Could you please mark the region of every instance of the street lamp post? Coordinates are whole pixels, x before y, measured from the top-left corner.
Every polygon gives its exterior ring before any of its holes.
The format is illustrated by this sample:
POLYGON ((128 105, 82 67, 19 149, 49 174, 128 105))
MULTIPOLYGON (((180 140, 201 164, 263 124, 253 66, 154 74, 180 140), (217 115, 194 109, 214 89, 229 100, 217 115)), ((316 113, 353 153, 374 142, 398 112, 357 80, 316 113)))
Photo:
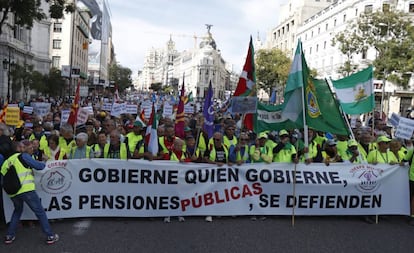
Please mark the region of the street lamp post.
POLYGON ((8 58, 5 58, 3 61, 3 69, 6 70, 7 70, 7 102, 10 103, 10 78, 11 68, 13 64, 14 66, 14 62, 11 61, 11 53, 9 48, 9 51, 8 58))

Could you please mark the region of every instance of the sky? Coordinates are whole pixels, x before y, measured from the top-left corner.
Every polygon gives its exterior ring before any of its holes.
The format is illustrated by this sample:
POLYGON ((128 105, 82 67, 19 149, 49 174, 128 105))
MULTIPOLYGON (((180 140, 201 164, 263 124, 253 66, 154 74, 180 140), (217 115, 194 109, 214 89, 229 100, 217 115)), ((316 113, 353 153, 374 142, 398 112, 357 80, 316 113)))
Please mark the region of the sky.
MULTIPOLYGON (((263 42, 269 30, 278 25, 278 15, 281 5, 288 0, 108 0, 111 17, 113 40, 117 60, 119 64, 132 70, 133 76, 143 67, 145 53, 152 48, 164 48, 171 35, 179 52, 194 48, 195 42, 193 35, 204 37, 207 32, 205 24, 212 24, 211 31, 224 60, 234 65, 234 71, 241 71, 247 52, 250 34, 255 39, 258 34, 263 42)), ((198 38, 197 45, 202 40, 198 38)))

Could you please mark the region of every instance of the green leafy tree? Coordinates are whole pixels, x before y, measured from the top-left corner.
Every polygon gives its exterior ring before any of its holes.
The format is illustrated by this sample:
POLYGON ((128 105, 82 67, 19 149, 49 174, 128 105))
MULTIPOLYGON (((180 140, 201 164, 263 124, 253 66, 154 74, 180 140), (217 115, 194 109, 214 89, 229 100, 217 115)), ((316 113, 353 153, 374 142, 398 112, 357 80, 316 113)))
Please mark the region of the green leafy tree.
POLYGON ((115 83, 118 87, 118 90, 121 91, 132 86, 132 80, 131 76, 132 72, 131 69, 127 68, 115 63, 115 64, 110 65, 109 72, 109 79, 115 83))
POLYGON ((356 32, 351 33, 353 34, 344 33, 340 33, 335 36, 332 40, 332 45, 334 46, 338 45, 340 52, 346 56, 346 60, 343 65, 338 68, 338 72, 343 76, 348 76, 353 73, 357 71, 358 67, 358 65, 352 62, 352 58, 355 53, 355 52, 359 52, 361 51, 358 45, 362 42, 360 37, 356 34, 356 32), (360 43, 355 43, 355 41, 359 42, 360 43))
MULTIPOLYGON (((41 0, 0 0, 0 34, 2 34, 2 30, 3 26, 6 22, 10 14, 14 14, 15 24, 19 25, 23 27, 32 28, 33 24, 35 20, 39 21, 43 19, 47 18, 47 16, 41 8, 41 0)), ((64 0, 47 0, 47 2, 50 2, 50 17, 57 19, 63 18, 64 12, 73 12, 75 9, 74 3, 72 1, 64 0)))
POLYGON ((410 17, 405 13, 391 9, 388 9, 383 11, 379 10, 375 12, 368 13, 364 13, 343 32, 339 34, 334 38, 342 52, 351 55, 361 53, 366 53, 369 48, 374 48, 378 56, 372 62, 375 68, 375 75, 377 79, 385 79, 403 87, 407 87, 414 65, 414 29, 410 17), (344 51, 341 48, 346 48, 344 51))
MULTIPOLYGON (((156 92, 158 92, 162 90, 162 83, 160 82, 156 82, 158 83, 151 83, 150 88, 152 90, 156 92)), ((166 87, 170 87, 172 86, 168 86, 166 87)))
POLYGON ((51 70, 50 68, 49 74, 44 76, 44 82, 43 80, 44 86, 44 91, 41 93, 47 94, 50 96, 63 96, 66 84, 65 79, 61 77, 61 72, 60 70, 56 68, 52 68, 51 70))
POLYGON ((283 87, 286 83, 290 68, 291 64, 291 60, 286 54, 286 53, 278 49, 273 49, 269 50, 258 50, 256 53, 256 67, 257 87, 262 89, 269 94, 270 97, 273 88, 279 87, 283 87))

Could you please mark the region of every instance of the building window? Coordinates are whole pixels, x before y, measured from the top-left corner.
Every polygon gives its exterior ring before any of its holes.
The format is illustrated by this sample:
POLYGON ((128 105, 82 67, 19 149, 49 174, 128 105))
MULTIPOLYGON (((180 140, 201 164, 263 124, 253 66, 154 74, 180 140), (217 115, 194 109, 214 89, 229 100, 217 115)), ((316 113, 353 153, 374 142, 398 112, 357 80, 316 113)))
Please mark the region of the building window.
MULTIPOLYGON (((403 114, 407 113, 407 110, 412 108, 412 97, 401 97, 400 100, 400 110, 401 114, 403 114)), ((407 115, 400 115, 404 117, 409 116, 407 115)), ((409 115, 411 114, 409 111, 409 115)))
POLYGON ((311 31, 311 38, 313 38, 313 31, 311 31))
POLYGON ((327 31, 329 27, 328 23, 326 23, 325 26, 325 31, 327 31))
POLYGON ((357 18, 358 14, 358 9, 355 9, 355 15, 357 18))
POLYGON ((409 6, 409 11, 410 13, 414 13, 414 3, 410 3, 409 6))
POLYGON ((310 47, 309 51, 309 55, 313 54, 312 53, 312 47, 310 47))
POLYGON ((289 24, 287 24, 286 27, 287 32, 289 32, 289 24))
POLYGON ((346 14, 344 14, 343 17, 343 21, 345 24, 346 20, 346 14))
POLYGON ((54 32, 58 32, 58 33, 62 32, 62 23, 54 23, 53 30, 54 32))
POLYGON ((318 34, 320 34, 320 27, 318 27, 318 34))
POLYGON ((364 61, 367 57, 367 51, 368 50, 364 49, 362 51, 362 59, 364 59, 364 61))
POLYGON ((390 4, 386 3, 383 3, 382 9, 384 13, 385 13, 390 11, 390 4))
POLYGON ((338 20, 334 19, 334 27, 336 27, 337 21, 338 20))
POLYGON ((59 56, 53 56, 52 59, 52 67, 57 68, 59 69, 60 67, 60 61, 61 57, 59 56))
POLYGON ((53 40, 53 49, 61 49, 61 40, 53 40))
POLYGON ((373 5, 365 5, 364 12, 367 13, 372 13, 373 11, 373 5))
POLYGON ((325 41, 324 40, 324 44, 323 48, 326 49, 327 42, 325 41))
POLYGON ((316 52, 318 52, 319 48, 319 44, 317 44, 316 47, 316 52))

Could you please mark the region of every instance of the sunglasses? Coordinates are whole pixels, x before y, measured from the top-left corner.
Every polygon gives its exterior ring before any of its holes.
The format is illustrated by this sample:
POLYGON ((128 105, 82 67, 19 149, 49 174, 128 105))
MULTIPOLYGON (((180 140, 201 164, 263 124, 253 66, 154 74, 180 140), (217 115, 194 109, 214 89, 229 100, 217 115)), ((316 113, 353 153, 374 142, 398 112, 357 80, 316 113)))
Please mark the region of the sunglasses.
POLYGON ((249 141, 249 139, 247 138, 241 138, 241 141, 249 141))

